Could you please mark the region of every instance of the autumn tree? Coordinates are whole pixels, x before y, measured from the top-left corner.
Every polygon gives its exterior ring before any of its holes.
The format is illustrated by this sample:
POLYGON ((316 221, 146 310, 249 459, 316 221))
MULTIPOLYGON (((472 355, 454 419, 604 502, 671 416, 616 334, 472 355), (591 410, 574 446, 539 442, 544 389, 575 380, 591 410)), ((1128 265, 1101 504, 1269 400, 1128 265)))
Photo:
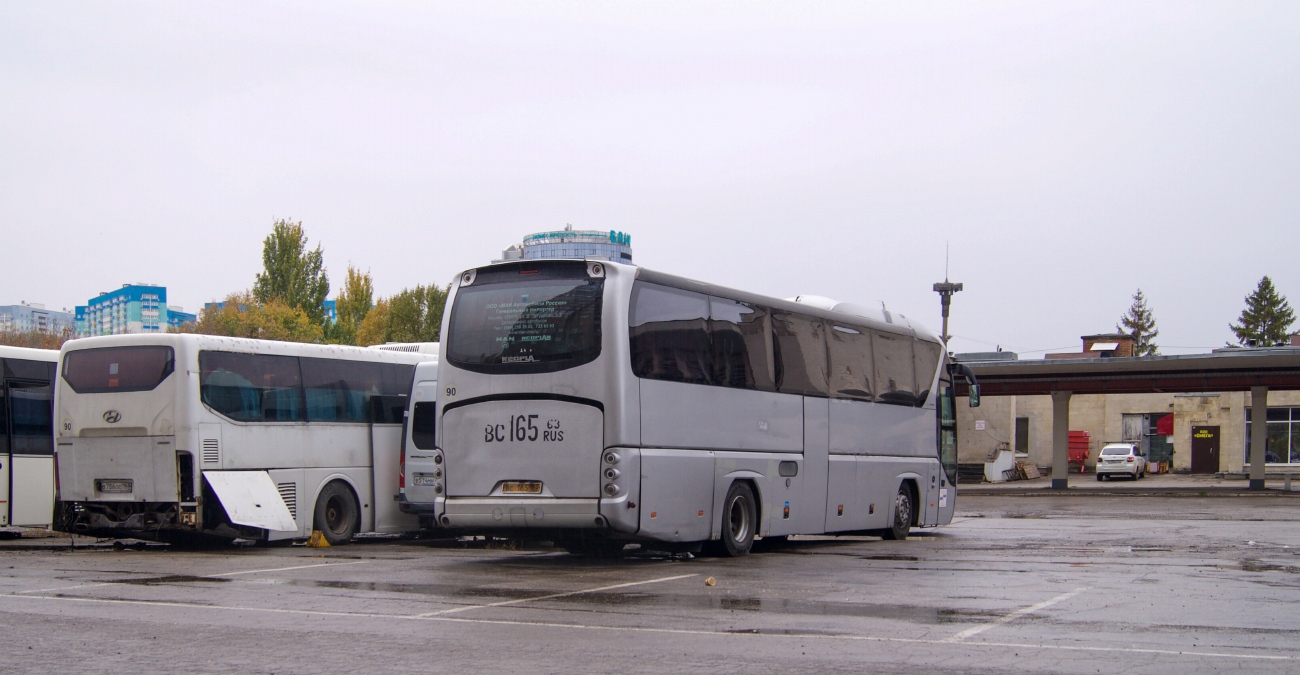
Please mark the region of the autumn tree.
POLYGON ((352 345, 357 344, 357 332, 362 322, 374 307, 373 296, 373 282, 369 271, 362 272, 349 264, 343 288, 336 299, 336 317, 334 322, 326 327, 326 341, 334 343, 352 345))
POLYGON ((216 304, 203 308, 196 323, 182 328, 180 332, 292 342, 319 343, 323 338, 323 327, 302 309, 292 307, 275 298, 260 303, 251 292, 231 294, 220 306, 216 304))
POLYGON ((66 342, 76 337, 72 328, 66 328, 60 331, 0 331, 0 345, 41 349, 58 349, 66 342))
POLYGON ((1158 347, 1153 341, 1159 334, 1153 313, 1148 306, 1146 299, 1141 289, 1138 289, 1132 297, 1132 303, 1126 314, 1122 316, 1115 330, 1132 336, 1134 340, 1133 355, 1138 356, 1152 356, 1158 354, 1158 347))
POLYGON ((266 307, 273 299, 292 309, 301 309, 318 327, 325 324, 323 304, 329 292, 329 282, 323 263, 323 254, 319 245, 313 250, 307 250, 308 239, 300 222, 283 219, 274 222, 272 232, 263 242, 263 271, 257 275, 251 296, 258 302, 266 307))
POLYGON ((405 289, 392 297, 380 300, 362 322, 357 331, 357 344, 364 346, 389 342, 439 342, 442 319, 449 288, 441 288, 431 285, 405 289))
POLYGON ((1246 306, 1238 319, 1239 323, 1229 325, 1241 346, 1258 346, 1263 347, 1288 345, 1289 336, 1288 332, 1295 319, 1294 314, 1285 297, 1278 293, 1269 277, 1265 275, 1259 282, 1255 291, 1245 298, 1246 306))

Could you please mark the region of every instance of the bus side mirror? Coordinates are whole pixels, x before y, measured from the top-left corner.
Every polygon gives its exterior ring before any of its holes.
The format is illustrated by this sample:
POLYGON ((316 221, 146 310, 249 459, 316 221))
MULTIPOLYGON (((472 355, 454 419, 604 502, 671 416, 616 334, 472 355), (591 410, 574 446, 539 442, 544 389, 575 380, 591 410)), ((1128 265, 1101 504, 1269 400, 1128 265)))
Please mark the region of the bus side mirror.
POLYGON ((969 407, 976 408, 980 406, 980 385, 976 384, 973 384, 968 386, 968 399, 969 407))

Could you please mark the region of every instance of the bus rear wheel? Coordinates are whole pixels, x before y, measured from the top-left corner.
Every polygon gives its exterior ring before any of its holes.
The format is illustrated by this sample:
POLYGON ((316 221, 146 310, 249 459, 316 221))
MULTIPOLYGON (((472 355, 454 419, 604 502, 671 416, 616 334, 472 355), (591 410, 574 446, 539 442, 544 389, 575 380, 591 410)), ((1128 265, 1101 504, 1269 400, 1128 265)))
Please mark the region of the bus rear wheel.
POLYGON ((900 487, 896 498, 893 523, 890 528, 883 531, 883 538, 889 540, 905 540, 910 532, 914 505, 911 491, 905 481, 900 487))
POLYGON ((723 504, 720 541, 710 541, 705 548, 707 553, 718 556, 739 557, 749 554, 753 545, 757 524, 757 510, 755 498, 752 490, 746 483, 736 482, 731 485, 723 504))
POLYGON ((331 546, 349 543, 358 530, 359 518, 359 509, 350 489, 337 480, 326 485, 318 497, 315 508, 313 525, 314 529, 320 531, 331 546))

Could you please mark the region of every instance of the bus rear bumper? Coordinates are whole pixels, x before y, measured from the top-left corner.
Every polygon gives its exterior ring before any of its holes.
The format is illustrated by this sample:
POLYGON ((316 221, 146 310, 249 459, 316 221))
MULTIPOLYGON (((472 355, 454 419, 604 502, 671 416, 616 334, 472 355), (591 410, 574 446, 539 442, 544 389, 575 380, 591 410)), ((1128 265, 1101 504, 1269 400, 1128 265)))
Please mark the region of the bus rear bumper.
POLYGON ((545 529, 604 529, 609 526, 606 518, 600 514, 600 499, 515 498, 448 498, 445 502, 445 509, 440 523, 445 527, 476 529, 517 529, 522 528, 545 529))

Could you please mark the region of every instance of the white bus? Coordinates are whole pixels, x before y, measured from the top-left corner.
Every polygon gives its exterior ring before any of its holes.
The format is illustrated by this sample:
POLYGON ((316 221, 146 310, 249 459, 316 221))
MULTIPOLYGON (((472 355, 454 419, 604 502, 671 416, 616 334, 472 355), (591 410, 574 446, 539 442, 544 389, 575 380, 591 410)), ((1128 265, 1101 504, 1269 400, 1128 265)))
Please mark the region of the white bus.
POLYGON ((614 555, 631 541, 653 548, 745 555, 756 537, 830 533, 870 533, 901 540, 912 528, 950 523, 955 505, 956 431, 953 388, 940 337, 895 314, 813 298, 787 301, 719 287, 621 263, 548 260, 503 263, 465 271, 453 285, 444 320, 436 417, 423 425, 430 435, 407 445, 403 508, 443 527, 549 538, 571 550, 596 555, 614 555))
POLYGON ((402 532, 417 528, 417 518, 400 513, 396 500, 404 416, 416 364, 437 358, 431 354, 182 334, 105 336, 71 341, 63 347, 55 400, 60 529, 106 537, 132 537, 174 541, 211 537, 265 540, 305 537, 319 529, 331 544, 347 542, 356 532, 402 532))
POLYGON ((0 346, 0 526, 43 527, 52 524, 55 474, 53 462, 52 391, 59 351, 0 346))

